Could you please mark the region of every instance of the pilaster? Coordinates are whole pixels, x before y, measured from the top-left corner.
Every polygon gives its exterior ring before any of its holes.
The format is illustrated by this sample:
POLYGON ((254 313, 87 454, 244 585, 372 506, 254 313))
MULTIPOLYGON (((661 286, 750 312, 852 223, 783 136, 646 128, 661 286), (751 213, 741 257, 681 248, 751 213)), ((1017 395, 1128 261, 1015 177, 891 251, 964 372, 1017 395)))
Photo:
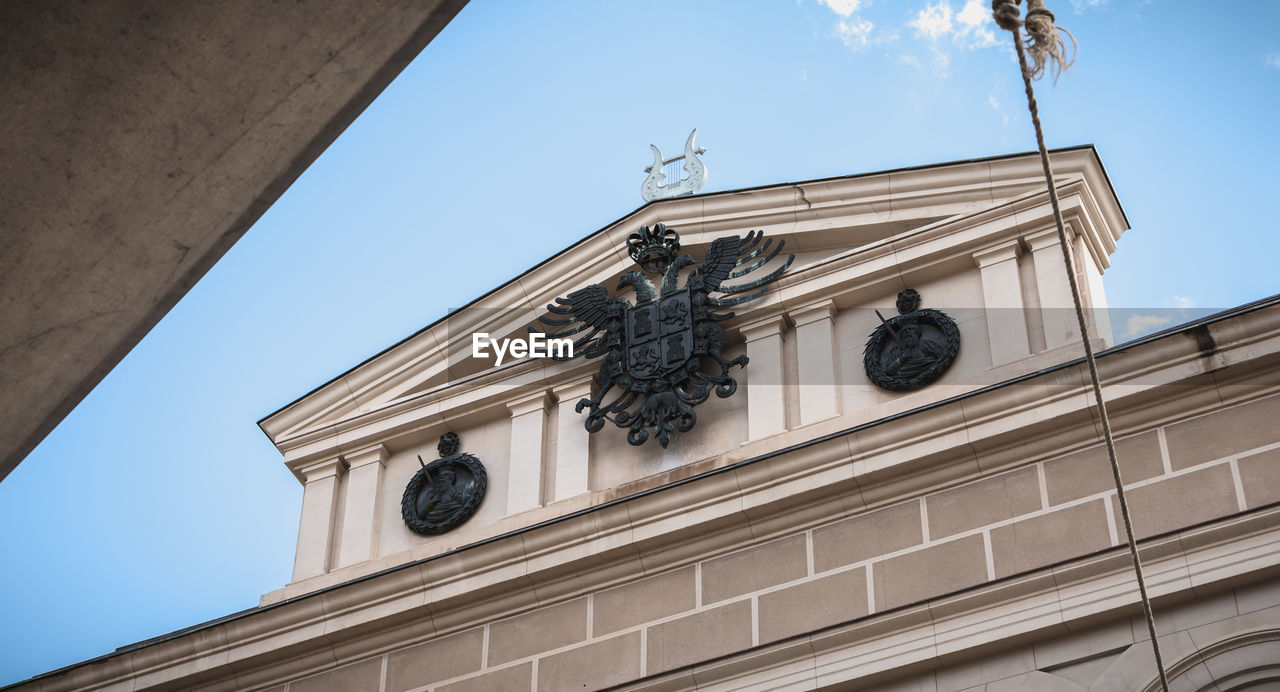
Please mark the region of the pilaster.
POLYGON ((329 569, 333 539, 333 531, 340 480, 347 465, 339 458, 332 458, 303 468, 299 470, 304 479, 304 492, 293 578, 294 582, 323 574, 329 569))
MULTIPOLYGON (((1055 227, 1044 231, 1024 236, 1023 240, 1033 252, 1037 292, 1042 312, 1046 349, 1050 350, 1080 341, 1081 337, 1074 311, 1074 305, 1061 247, 1055 227)), ((1071 243, 1075 235, 1072 228, 1068 228, 1068 239, 1071 243)))
POLYGON ((558 403, 555 478, 552 500, 556 501, 582 494, 589 491, 589 434, 584 425, 586 418, 585 413, 578 413, 575 409, 580 399, 591 397, 591 381, 589 377, 583 381, 566 384, 553 388, 552 393, 558 403))
POLYGON ((542 468, 545 429, 549 399, 545 390, 540 389, 535 393, 507 403, 507 407, 511 415, 511 426, 507 497, 507 515, 515 514, 541 505, 542 468))
POLYGON ((1019 271, 1019 263, 1022 252, 1020 244, 1014 239, 974 253, 973 258, 980 271, 985 314, 989 340, 992 366, 999 366, 1030 356, 1027 324, 1019 271))
POLYGON ((1083 274, 1081 285, 1085 287, 1086 315, 1088 325, 1094 337, 1101 339, 1105 347, 1110 347, 1115 343, 1102 276, 1102 271, 1085 246, 1084 236, 1079 235, 1075 248, 1076 255, 1079 259, 1080 270, 1083 274))
POLYGON ((838 415, 840 411, 840 401, 836 384, 836 361, 834 339, 834 318, 838 310, 832 300, 825 300, 786 313, 794 324, 797 342, 799 412, 801 426, 806 425, 838 415))
POLYGON ((372 559, 376 550, 379 537, 378 516, 381 476, 390 453, 382 443, 344 456, 343 458, 348 467, 337 562, 339 568, 372 559))
POLYGON ((783 362, 782 331, 786 324, 786 317, 781 314, 775 314, 741 326, 740 331, 744 336, 749 364, 747 384, 749 440, 761 439, 786 430, 786 409, 783 382, 783 362))

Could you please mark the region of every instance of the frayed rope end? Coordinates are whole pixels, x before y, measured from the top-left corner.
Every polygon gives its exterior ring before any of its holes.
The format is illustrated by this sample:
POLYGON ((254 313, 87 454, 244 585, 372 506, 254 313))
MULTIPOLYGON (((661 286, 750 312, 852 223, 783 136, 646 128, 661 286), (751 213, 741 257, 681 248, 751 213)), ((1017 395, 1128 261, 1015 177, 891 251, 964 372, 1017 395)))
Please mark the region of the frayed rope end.
POLYGON ((1055 26, 1053 13, 1045 8, 1043 0, 1027 0, 1028 10, 1025 23, 1020 19, 1018 6, 1022 0, 992 0, 993 19, 1002 29, 1016 33, 1025 27, 1027 47, 1030 63, 1030 76, 1032 80, 1040 79, 1048 70, 1052 70, 1055 84, 1062 73, 1070 69, 1075 59, 1078 46, 1072 34, 1064 28, 1055 26), (1071 45, 1068 51, 1067 42, 1071 45))
POLYGON ((1025 26, 1029 40, 1027 48, 1031 64, 1031 79, 1039 79, 1045 74, 1047 69, 1052 68, 1055 84, 1063 72, 1068 71, 1074 62, 1078 46, 1072 34, 1067 29, 1054 25, 1054 15, 1046 9, 1030 9, 1026 18, 1025 26), (1071 46, 1068 55, 1067 40, 1071 46))

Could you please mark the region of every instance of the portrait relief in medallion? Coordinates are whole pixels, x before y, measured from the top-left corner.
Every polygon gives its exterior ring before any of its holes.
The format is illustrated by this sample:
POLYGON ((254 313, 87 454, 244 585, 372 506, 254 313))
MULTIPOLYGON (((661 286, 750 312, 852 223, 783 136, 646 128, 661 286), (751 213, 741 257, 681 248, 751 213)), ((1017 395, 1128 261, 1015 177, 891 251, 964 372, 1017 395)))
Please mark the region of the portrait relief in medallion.
POLYGON ((409 529, 421 535, 438 535, 449 531, 467 521, 478 508, 484 497, 487 487, 487 474, 481 461, 470 454, 459 453, 460 439, 455 433, 449 432, 442 436, 437 450, 442 457, 426 464, 419 455, 421 467, 409 481, 402 497, 402 517, 409 529))
POLYGON ((960 332, 954 320, 941 311, 921 308, 921 295, 911 288, 898 293, 896 305, 899 315, 886 319, 876 310, 880 323, 870 336, 864 350, 864 368, 869 379, 879 387, 893 391, 909 391, 919 389, 935 381, 942 376, 955 360, 960 346, 960 332))

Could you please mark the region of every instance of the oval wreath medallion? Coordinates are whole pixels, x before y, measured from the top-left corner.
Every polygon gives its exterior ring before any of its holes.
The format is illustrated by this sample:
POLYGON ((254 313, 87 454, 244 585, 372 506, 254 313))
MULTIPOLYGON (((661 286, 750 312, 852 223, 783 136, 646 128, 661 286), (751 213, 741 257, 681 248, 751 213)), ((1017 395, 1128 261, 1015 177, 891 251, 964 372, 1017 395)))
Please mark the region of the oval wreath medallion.
POLYGON ((402 517, 409 529, 421 535, 437 535, 445 533, 462 524, 472 516, 483 500, 487 487, 487 474, 480 460, 469 454, 457 452, 459 441, 455 433, 447 433, 441 440, 439 447, 442 457, 428 464, 419 459, 422 466, 410 480, 405 489, 401 502, 402 517))
POLYGON ((868 378, 879 387, 893 391, 908 391, 921 388, 937 380, 954 362, 960 346, 960 332, 954 320, 938 310, 919 308, 920 298, 916 291, 908 289, 899 293, 897 304, 900 314, 887 320, 880 316, 881 323, 870 336, 864 350, 864 365, 868 378))

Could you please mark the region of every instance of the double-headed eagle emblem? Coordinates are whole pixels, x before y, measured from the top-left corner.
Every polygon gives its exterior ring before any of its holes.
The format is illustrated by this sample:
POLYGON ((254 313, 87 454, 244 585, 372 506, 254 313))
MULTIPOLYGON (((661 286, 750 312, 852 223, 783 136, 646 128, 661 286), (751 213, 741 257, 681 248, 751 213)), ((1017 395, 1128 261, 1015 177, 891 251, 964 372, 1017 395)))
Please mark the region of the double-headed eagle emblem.
POLYGON ((734 235, 713 240, 701 265, 680 250, 679 235, 659 222, 652 230, 646 225, 628 237, 629 256, 646 272, 663 276, 659 289, 639 270, 622 274, 616 289, 632 288, 636 297, 633 303, 622 297, 611 297, 603 284, 592 284, 546 306, 549 313, 538 320, 560 331, 546 335, 550 338, 574 337, 573 354, 557 360, 604 358, 596 379, 596 395, 578 401, 576 411, 590 410, 584 424, 589 433, 601 430, 606 419, 627 430, 627 441, 640 446, 650 437, 650 429, 664 448, 669 443, 672 431, 687 432, 697 422, 693 407, 708 399, 712 384, 718 397, 727 398, 737 390, 737 382, 729 373, 730 367, 747 365, 745 354, 729 362, 721 354, 726 335, 718 322, 734 317, 734 313, 716 311, 758 298, 790 265, 795 255, 788 255, 780 266, 755 279, 748 276, 778 256, 784 246, 753 230, 744 238, 734 235), (719 366, 719 372, 703 370, 704 356, 719 366), (680 286, 681 271, 694 266, 680 286), (749 277, 741 283, 724 282, 749 277))

